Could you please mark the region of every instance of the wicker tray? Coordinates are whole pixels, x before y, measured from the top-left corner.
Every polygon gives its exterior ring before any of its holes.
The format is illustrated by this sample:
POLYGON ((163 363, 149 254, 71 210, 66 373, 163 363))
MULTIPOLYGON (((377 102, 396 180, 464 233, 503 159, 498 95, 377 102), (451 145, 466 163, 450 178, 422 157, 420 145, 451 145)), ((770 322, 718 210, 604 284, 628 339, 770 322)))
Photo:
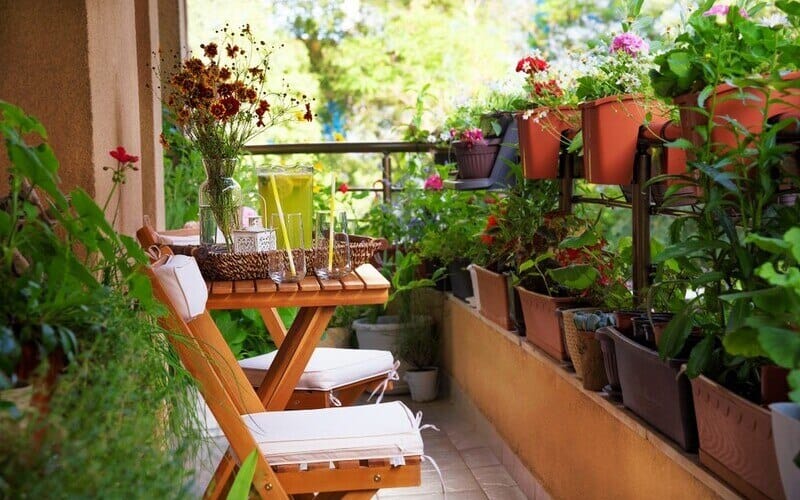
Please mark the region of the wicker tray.
MULTIPOLYGON (((213 281, 229 281, 263 279, 269 278, 269 258, 270 252, 234 254, 223 251, 215 251, 207 247, 197 246, 178 246, 170 245, 174 253, 194 256, 198 263, 201 273, 206 280, 213 281)), ((372 260, 375 253, 386 248, 387 244, 386 239, 378 239, 353 235, 349 237, 352 267, 353 269, 372 260)), ((307 249, 306 254, 306 267, 309 275, 313 275, 313 250, 307 249)))

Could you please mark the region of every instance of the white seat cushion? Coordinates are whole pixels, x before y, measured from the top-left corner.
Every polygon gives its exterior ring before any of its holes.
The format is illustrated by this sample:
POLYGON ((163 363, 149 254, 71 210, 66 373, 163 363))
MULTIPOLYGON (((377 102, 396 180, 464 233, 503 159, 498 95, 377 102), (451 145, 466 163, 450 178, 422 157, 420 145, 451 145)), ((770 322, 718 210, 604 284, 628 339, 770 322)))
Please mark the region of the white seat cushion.
MULTIPOLYGON (((338 348, 326 348, 320 347, 315 349, 295 389, 327 391, 381 375, 385 375, 393 370, 394 361, 391 353, 387 351, 338 348)), ((277 351, 238 361, 252 385, 258 386, 275 358, 277 351)))
POLYGON ((311 463, 345 460, 380 459, 423 455, 423 443, 418 426, 410 409, 400 401, 382 404, 309 410, 256 413, 242 416, 268 462, 272 465, 311 463))

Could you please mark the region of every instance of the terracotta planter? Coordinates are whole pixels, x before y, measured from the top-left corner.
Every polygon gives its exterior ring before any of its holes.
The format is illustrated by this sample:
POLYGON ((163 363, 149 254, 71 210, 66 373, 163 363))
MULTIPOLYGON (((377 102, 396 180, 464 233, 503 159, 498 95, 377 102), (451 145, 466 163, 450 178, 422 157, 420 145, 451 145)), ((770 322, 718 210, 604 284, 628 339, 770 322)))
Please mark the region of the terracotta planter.
POLYGON ((774 365, 765 365, 760 368, 761 388, 761 406, 767 406, 773 403, 784 402, 789 401, 789 395, 790 389, 787 378, 790 370, 774 365))
MULTIPOLYGON (((766 106, 767 96, 763 89, 753 88, 741 88, 726 84, 717 87, 703 105, 708 114, 714 109, 712 117, 703 114, 698 108, 698 92, 687 94, 674 98, 674 102, 680 107, 680 113, 682 136, 698 147, 702 147, 705 141, 696 129, 708 124, 709 118, 717 125, 711 131, 710 140, 716 151, 723 153, 736 147, 741 137, 727 119, 733 119, 753 134, 762 133, 765 106, 769 117, 796 110, 800 107, 800 89, 789 89, 785 91, 772 91, 769 99, 773 102, 766 106)), ((784 76, 783 80, 795 80, 800 78, 800 72, 793 72, 784 76)))
POLYGON ((481 314, 492 322, 507 330, 513 329, 513 325, 509 313, 509 303, 508 298, 506 276, 502 274, 495 273, 479 266, 474 266, 478 287, 478 293, 480 298, 479 310, 481 314))
POLYGON ((459 178, 464 179, 485 178, 489 177, 493 168, 495 160, 500 148, 500 139, 489 139, 486 145, 475 144, 471 147, 467 147, 466 143, 459 141, 453 143, 458 171, 459 178))
POLYGON ((553 179, 558 177, 558 161, 561 144, 561 135, 563 131, 576 128, 581 124, 578 109, 564 106, 553 110, 543 109, 534 110, 529 119, 524 119, 522 113, 516 115, 519 137, 520 158, 525 178, 530 179, 553 179))
POLYGON ((585 176, 588 182, 599 184, 611 184, 626 185, 631 184, 637 143, 640 126, 644 124, 648 110, 659 118, 661 114, 657 109, 647 109, 641 96, 629 95, 612 96, 581 104, 585 176))
POLYGON ((578 298, 571 297, 557 298, 529 291, 521 287, 515 287, 519 293, 526 329, 526 339, 559 361, 566 361, 570 360, 564 341, 563 334, 557 312, 559 308, 567 308, 577 306, 578 298))
POLYGON ((582 382, 583 388, 592 391, 600 391, 608 384, 601 347, 593 332, 579 330, 574 324, 574 315, 579 312, 586 311, 596 311, 596 308, 581 308, 577 309, 568 309, 560 311, 561 314, 566 347, 577 376, 582 382))
POLYGON ((600 330, 614 341, 617 364, 624 405, 658 430, 674 441, 687 452, 697 449, 697 433, 691 387, 687 376, 680 371, 685 359, 670 359, 664 362, 658 357, 658 352, 641 345, 626 337, 614 328, 605 328, 600 330))
POLYGON ((769 411, 740 397, 704 376, 691 380, 700 442, 700 462, 727 481, 748 498, 763 498, 780 499, 784 498, 773 439, 771 416, 769 411))

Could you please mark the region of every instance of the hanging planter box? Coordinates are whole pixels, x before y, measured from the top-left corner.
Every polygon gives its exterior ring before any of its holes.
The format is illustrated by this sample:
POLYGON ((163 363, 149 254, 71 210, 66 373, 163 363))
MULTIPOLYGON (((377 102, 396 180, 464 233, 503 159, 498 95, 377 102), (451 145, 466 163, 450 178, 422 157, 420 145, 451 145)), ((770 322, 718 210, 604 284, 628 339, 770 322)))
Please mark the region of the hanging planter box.
POLYGON ((623 95, 608 97, 580 104, 584 149, 584 159, 585 177, 590 183, 628 185, 632 182, 636 148, 640 126, 644 124, 647 113, 652 113, 654 118, 660 118, 663 113, 659 110, 646 106, 647 102, 639 95, 623 95))
POLYGON ((658 357, 658 352, 641 345, 626 337, 614 328, 606 328, 599 330, 614 339, 617 367, 624 405, 658 430, 674 441, 686 451, 694 451, 697 447, 697 433, 691 387, 688 378, 680 370, 686 359, 670 359, 664 362, 658 357))
POLYGON ((490 176, 498 153, 500 148, 501 139, 486 139, 487 145, 474 144, 469 148, 465 142, 457 141, 453 143, 458 171, 458 178, 464 179, 486 178, 490 176))
POLYGON ((580 127, 579 109, 566 106, 554 109, 543 108, 527 113, 520 113, 516 116, 519 138, 520 157, 524 175, 527 179, 553 179, 558 177, 558 161, 561 144, 561 135, 563 131, 580 127), (531 115, 526 119, 524 114, 531 115))
POLYGON ((527 290, 522 287, 515 287, 519 293, 526 329, 526 339, 559 361, 566 361, 570 360, 565 344, 562 330, 557 312, 559 308, 575 307, 579 300, 574 297, 552 297, 527 290))
POLYGON ((470 274, 467 268, 469 261, 457 261, 459 260, 451 262, 448 266, 448 273, 452 292, 454 296, 464 301, 473 296, 473 289, 470 274))
POLYGON ((784 499, 773 438, 771 416, 769 411, 739 396, 704 376, 700 376, 691 382, 695 405, 700 443, 700 462, 731 484, 748 498, 784 499))
MULTIPOLYGON (((696 147, 701 148, 706 142, 696 128, 708 125, 710 117, 715 125, 712 130, 709 138, 716 151, 723 153, 736 147, 741 138, 729 120, 735 120, 750 132, 755 134, 762 133, 765 107, 769 117, 796 110, 800 107, 800 89, 788 89, 784 91, 772 91, 770 97, 771 103, 767 106, 767 95, 763 89, 750 87, 742 88, 724 84, 717 87, 704 103, 705 112, 710 114, 713 106, 713 115, 709 116, 700 111, 698 104, 699 91, 674 97, 674 103, 680 107, 680 116, 682 137, 690 141, 696 147)), ((787 81, 800 79, 800 72, 792 72, 782 78, 787 81)))
POLYGON ((509 305, 507 287, 507 277, 502 274, 495 273, 487 269, 480 266, 473 266, 475 272, 478 289, 477 293, 480 298, 479 303, 479 310, 482 316, 501 327, 507 330, 513 330, 513 325, 509 313, 509 305))

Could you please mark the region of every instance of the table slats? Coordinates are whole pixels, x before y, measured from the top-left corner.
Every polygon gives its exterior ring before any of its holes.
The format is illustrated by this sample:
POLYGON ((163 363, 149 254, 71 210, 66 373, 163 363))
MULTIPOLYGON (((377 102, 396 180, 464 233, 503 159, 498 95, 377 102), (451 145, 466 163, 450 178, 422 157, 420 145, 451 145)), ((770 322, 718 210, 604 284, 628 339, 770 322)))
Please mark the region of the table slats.
POLYGON ((388 288, 389 284, 385 277, 371 265, 367 264, 363 264, 356 269, 355 271, 364 283, 367 289, 373 289, 388 288))
POLYGON ((365 288, 365 284, 363 280, 359 276, 354 273, 351 273, 341 278, 341 282, 345 290, 359 290, 365 288))
POLYGON ((232 293, 233 289, 233 282, 229 281, 214 281, 212 287, 212 294, 228 294, 232 293))
POLYGON ((256 286, 255 281, 251 280, 242 280, 233 282, 234 288, 234 293, 252 293, 256 291, 256 286))
POLYGON ((311 291, 320 291, 321 286, 316 276, 306 276, 299 284, 300 289, 304 292, 311 291))
POLYGON ((294 293, 298 292, 299 288, 298 283, 279 283, 277 285, 279 293, 294 293))
POLYGON ((343 289, 342 283, 338 280, 325 280, 321 279, 319 280, 322 290, 327 291, 334 291, 343 289))
POLYGON ((259 293, 271 293, 277 291, 277 285, 272 280, 264 279, 256 280, 256 288, 259 293))

